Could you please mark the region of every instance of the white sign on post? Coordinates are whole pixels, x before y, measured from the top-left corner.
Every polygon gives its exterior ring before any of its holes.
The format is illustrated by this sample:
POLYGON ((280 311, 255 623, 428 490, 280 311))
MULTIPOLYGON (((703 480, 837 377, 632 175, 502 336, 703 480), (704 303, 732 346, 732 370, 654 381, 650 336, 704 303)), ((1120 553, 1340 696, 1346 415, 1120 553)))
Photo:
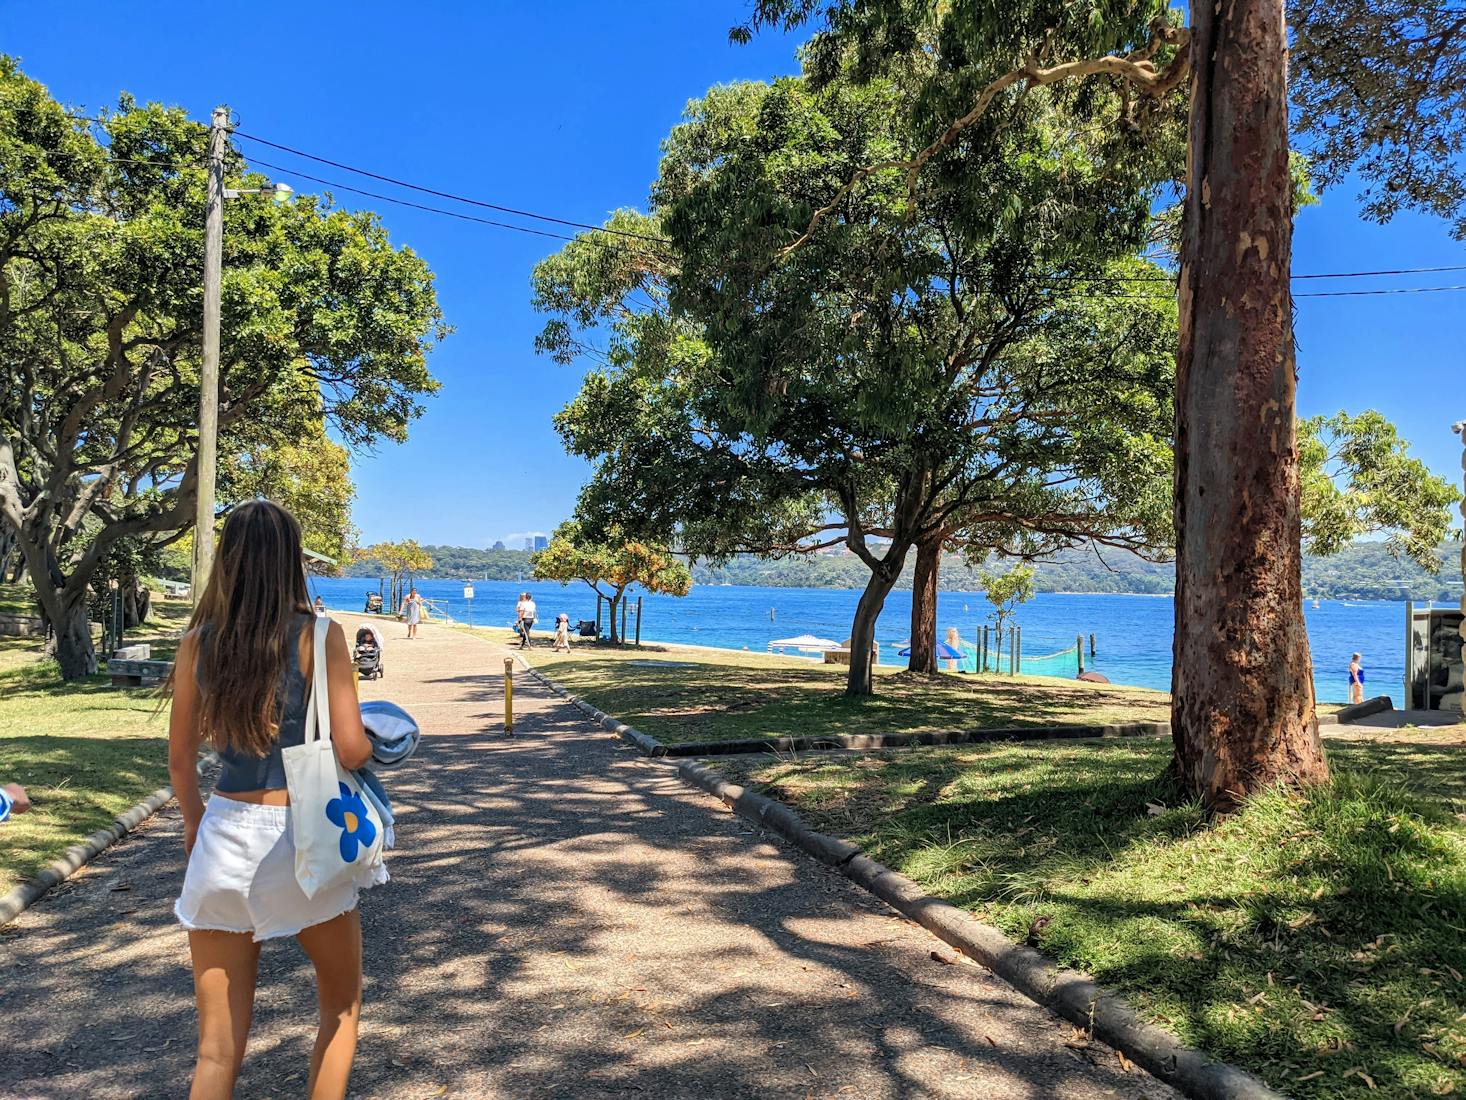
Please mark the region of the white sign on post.
POLYGON ((472 600, 474 597, 474 588, 470 585, 465 585, 463 591, 463 598, 466 600, 472 600))

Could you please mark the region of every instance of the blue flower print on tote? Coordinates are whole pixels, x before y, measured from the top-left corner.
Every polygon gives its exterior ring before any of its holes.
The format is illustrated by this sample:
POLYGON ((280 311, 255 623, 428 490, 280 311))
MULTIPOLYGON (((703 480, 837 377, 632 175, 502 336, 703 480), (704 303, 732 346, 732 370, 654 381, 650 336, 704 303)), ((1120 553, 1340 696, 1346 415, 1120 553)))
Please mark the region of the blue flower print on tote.
POLYGON ((338 781, 340 789, 340 797, 329 801, 326 808, 326 816, 331 823, 342 829, 340 840, 340 851, 343 861, 353 863, 359 854, 359 849, 370 848, 376 837, 376 829, 369 817, 367 807, 361 796, 347 785, 338 781))

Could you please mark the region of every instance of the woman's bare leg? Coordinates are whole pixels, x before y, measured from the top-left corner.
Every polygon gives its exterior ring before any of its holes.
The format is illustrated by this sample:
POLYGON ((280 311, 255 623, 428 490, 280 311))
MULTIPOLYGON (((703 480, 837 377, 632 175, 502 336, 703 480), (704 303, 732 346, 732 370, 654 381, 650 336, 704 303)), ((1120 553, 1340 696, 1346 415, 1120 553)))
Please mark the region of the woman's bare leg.
POLYGON ((315 966, 320 1017, 319 1029, 311 1060, 308 1096, 312 1100, 341 1100, 345 1096, 356 1047, 361 995, 362 937, 358 910, 352 911, 302 931, 297 938, 315 966))
POLYGON ((229 1100, 243 1058, 250 1027, 260 945, 247 933, 212 931, 190 931, 189 936, 199 1020, 199 1044, 190 1100, 229 1100))

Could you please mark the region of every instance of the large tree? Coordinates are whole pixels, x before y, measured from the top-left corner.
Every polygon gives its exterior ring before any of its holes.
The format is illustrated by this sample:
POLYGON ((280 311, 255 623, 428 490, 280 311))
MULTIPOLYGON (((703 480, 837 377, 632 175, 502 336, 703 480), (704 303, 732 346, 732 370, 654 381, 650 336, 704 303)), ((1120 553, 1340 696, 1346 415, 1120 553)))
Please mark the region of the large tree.
POLYGON ((572 519, 558 528, 545 548, 535 553, 532 562, 535 578, 566 583, 580 580, 608 602, 611 644, 625 642, 619 631, 617 613, 629 588, 634 584, 651 593, 684 596, 690 591, 692 580, 690 569, 667 549, 629 537, 614 527, 596 530, 572 519))
MULTIPOLYGON (((187 528, 194 506, 206 130, 177 111, 123 101, 101 125, 103 141, 6 60, 0 60, 0 396, 0 516, 16 537, 53 636, 61 673, 69 678, 95 670, 86 612, 87 591, 98 565, 119 541, 187 528)), ((392 246, 374 216, 338 211, 312 198, 282 207, 245 198, 226 205, 220 419, 222 455, 294 442, 329 422, 350 446, 404 437, 421 395, 436 389, 424 359, 442 330, 429 270, 416 255, 392 246)), ((234 186, 256 182, 234 156, 226 173, 234 186)))
MULTIPOLYGON (((808 51, 830 73, 855 56, 859 73, 883 71, 937 45, 944 69, 972 74, 967 98, 955 103, 936 80, 915 101, 914 117, 928 119, 934 137, 914 152, 871 162, 846 185, 892 169, 906 173, 914 199, 922 172, 1006 103, 1044 88, 1081 96, 1097 83, 1121 87, 1125 106, 1115 117, 1117 127, 1141 126, 1176 89, 1189 82, 1190 114, 1176 407, 1178 586, 1173 708, 1176 772, 1211 806, 1228 810, 1249 792, 1284 779, 1307 784, 1327 774, 1317 730, 1299 597, 1299 461, 1295 432, 1290 290, 1291 212, 1286 86, 1288 55, 1282 0, 1190 6, 1191 28, 1161 0, 1135 4, 1022 0, 998 7, 932 0, 755 0, 752 19, 732 35, 744 40, 762 24, 800 25, 818 13, 826 25, 808 51), (1074 92, 1064 85, 1091 77, 1074 92)), ((1401 206, 1427 208, 1459 220, 1466 201, 1461 162, 1466 19, 1449 5, 1429 11, 1405 0, 1294 0, 1300 121, 1315 146, 1326 183, 1356 166, 1367 182, 1368 213, 1383 220, 1401 206)), ((811 238, 826 211, 820 209, 795 244, 811 238)))
POLYGON ((887 217, 902 193, 900 182, 844 195, 826 218, 834 230, 785 255, 786 242, 865 160, 902 141, 899 81, 816 89, 794 79, 718 89, 696 104, 669 140, 653 202, 669 254, 643 270, 633 262, 646 246, 594 238, 577 242, 537 273, 538 302, 560 316, 543 338, 558 352, 575 352, 574 328, 610 321, 608 366, 594 373, 559 423, 573 449, 602 461, 582 503, 621 509, 693 554, 805 552, 841 541, 871 572, 852 625, 851 695, 872 690, 869 655, 875 620, 912 547, 982 524, 990 531, 1124 534, 1154 520, 1158 496, 1136 482, 1164 474, 1169 413, 1170 343, 1164 336, 1165 292, 1154 297, 1161 324, 1142 310, 1103 312, 1109 280, 1159 272, 1124 256, 1139 247, 1148 226, 1150 163, 1083 139, 1083 118, 1042 104, 1015 107, 1002 143, 977 150, 992 185, 984 199, 951 187, 908 220, 887 217), (648 292, 671 309, 637 307, 648 292))

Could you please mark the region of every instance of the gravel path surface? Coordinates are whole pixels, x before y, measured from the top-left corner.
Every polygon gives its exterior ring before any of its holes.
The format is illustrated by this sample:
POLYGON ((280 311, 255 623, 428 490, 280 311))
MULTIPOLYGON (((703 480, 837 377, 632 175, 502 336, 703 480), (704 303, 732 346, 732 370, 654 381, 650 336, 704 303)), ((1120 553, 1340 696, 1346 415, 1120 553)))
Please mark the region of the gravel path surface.
MULTIPOLYGON (((667 764, 643 758, 524 675, 515 679, 516 737, 501 733, 503 646, 430 625, 414 646, 390 625, 384 680, 363 685, 363 695, 392 698, 412 708, 427 732, 415 761, 387 776, 399 817, 399 848, 389 860, 393 882, 363 897, 368 969, 363 1034, 351 1095, 365 1098, 676 1097, 938 1097, 1026 1100, 1176 1097, 1174 1092, 1080 1035, 836 874, 753 830, 714 799, 681 783, 667 764)), ((183 870, 180 819, 173 805, 0 932, 0 1096, 21 1099, 181 1097, 191 1068, 194 1023, 185 937, 170 915, 183 870)), ((315 1016, 310 968, 294 941, 276 941, 265 948, 252 1043, 237 1096, 282 1098, 301 1095, 315 1016)))

